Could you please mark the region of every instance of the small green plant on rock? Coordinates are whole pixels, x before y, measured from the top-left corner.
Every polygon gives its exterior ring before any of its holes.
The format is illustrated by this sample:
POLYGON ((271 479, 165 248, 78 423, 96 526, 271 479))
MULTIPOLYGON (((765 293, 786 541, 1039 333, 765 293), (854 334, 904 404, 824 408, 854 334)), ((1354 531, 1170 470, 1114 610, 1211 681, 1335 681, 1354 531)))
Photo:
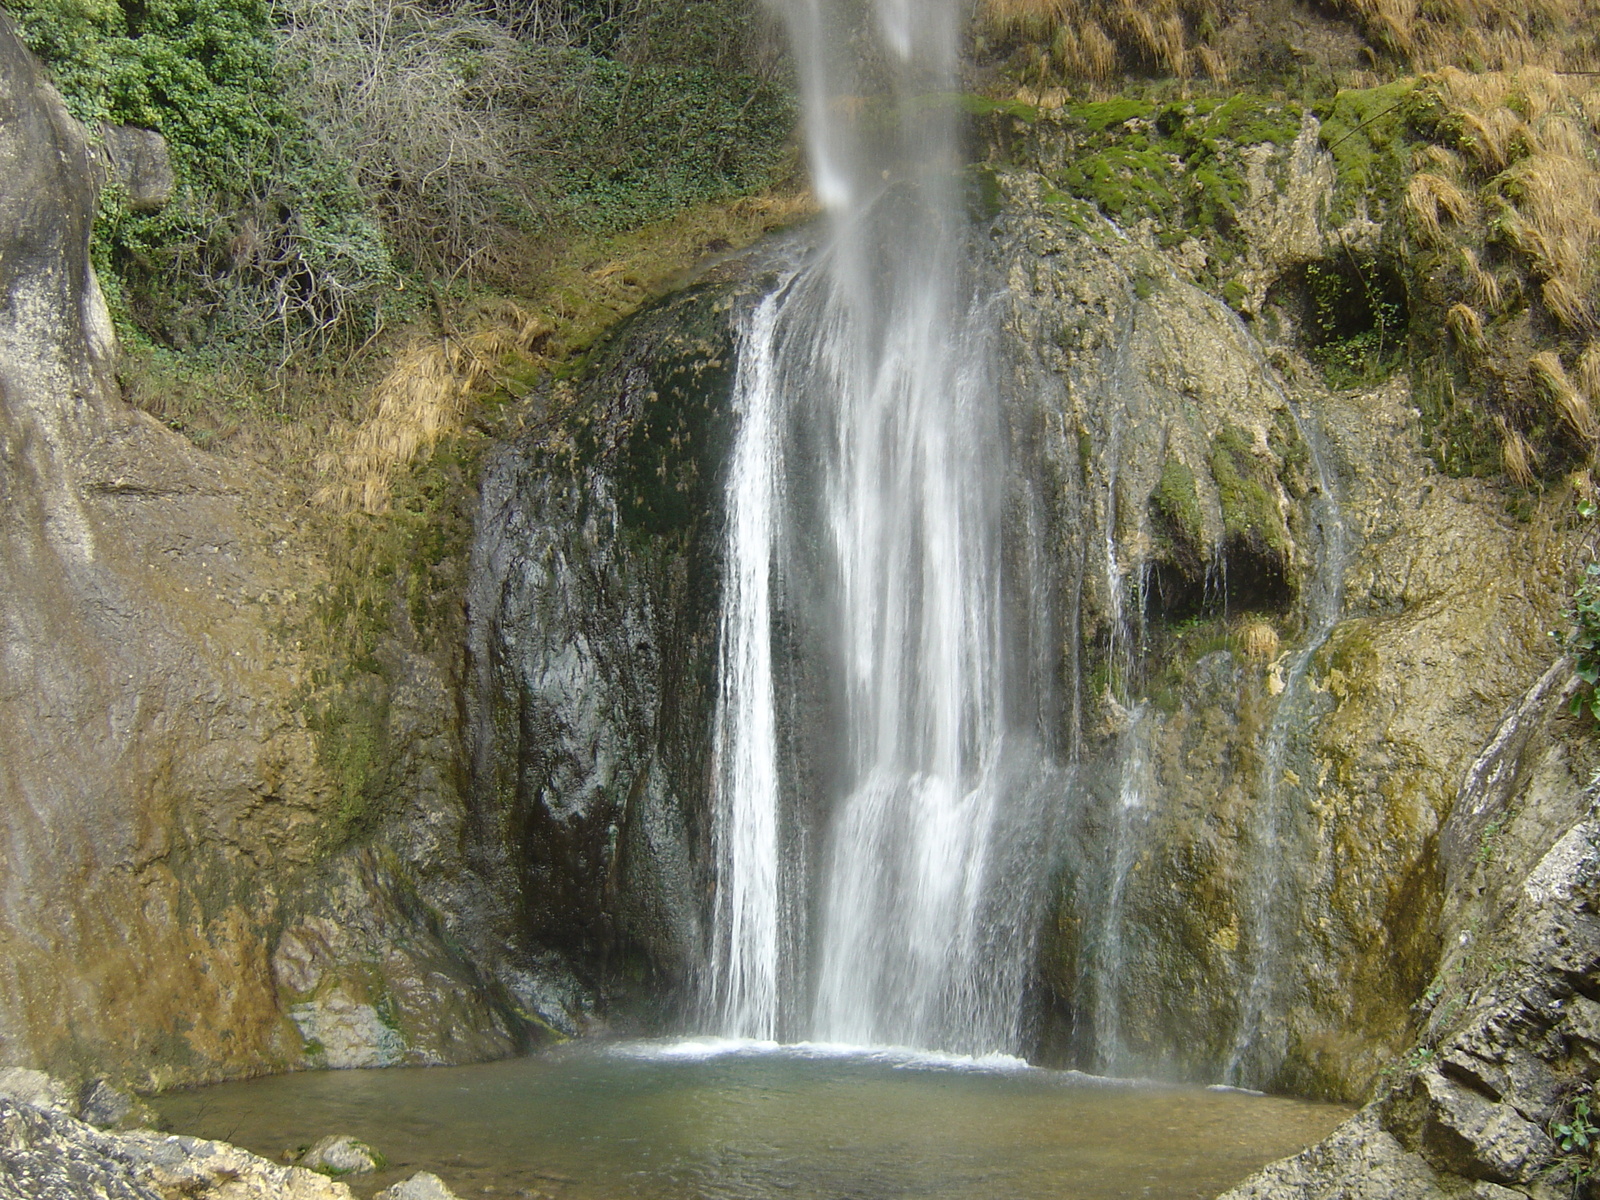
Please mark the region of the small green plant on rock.
POLYGON ((1573 1102, 1565 1118, 1553 1120, 1549 1128, 1550 1136, 1559 1148, 1563 1157, 1561 1163, 1572 1171, 1575 1191, 1595 1176, 1596 1156, 1600 1151, 1600 1124, 1597 1124, 1596 1100, 1592 1087, 1580 1093, 1573 1102))
MULTIPOLYGON (((1571 700, 1572 713, 1577 714, 1587 711, 1600 721, 1600 563, 1591 561, 1585 567, 1580 581, 1574 591, 1572 609, 1566 614, 1573 623, 1571 630, 1554 635, 1572 658, 1574 673, 1581 683, 1571 700)), ((1588 499, 1579 502, 1579 514, 1591 522, 1600 512, 1600 506, 1588 499)))

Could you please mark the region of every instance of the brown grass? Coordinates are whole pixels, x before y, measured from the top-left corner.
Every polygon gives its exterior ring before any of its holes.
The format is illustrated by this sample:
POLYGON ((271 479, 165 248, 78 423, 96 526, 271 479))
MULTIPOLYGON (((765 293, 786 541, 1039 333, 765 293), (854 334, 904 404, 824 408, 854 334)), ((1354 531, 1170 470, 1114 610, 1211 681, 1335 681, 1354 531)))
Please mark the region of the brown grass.
POLYGON ((1594 324, 1594 309, 1588 298, 1564 277, 1553 277, 1546 280, 1541 288, 1541 295, 1547 309, 1565 326, 1575 329, 1584 329, 1594 324))
POLYGON ((1573 386, 1557 354, 1549 349, 1533 355, 1529 362, 1530 373, 1536 385, 1551 401, 1561 419, 1580 437, 1592 445, 1600 442, 1600 428, 1588 399, 1573 386))
POLYGON ((1242 647, 1246 657, 1257 662, 1268 662, 1277 656, 1280 646, 1280 638, 1275 628, 1266 620, 1252 619, 1245 624, 1241 634, 1242 647))
MULTIPOLYGON (((978 28, 991 39, 1020 49, 1038 86, 1050 80, 1105 83, 1119 70, 1150 66, 1184 80, 1199 75, 1225 82, 1233 72, 1221 30, 1230 18, 1239 18, 1241 6, 1203 0, 979 0, 978 28)), ((1373 47, 1399 58, 1401 70, 1434 70, 1470 62, 1504 72, 1537 64, 1569 71, 1595 68, 1595 41, 1587 25, 1593 21, 1592 0, 1531 0, 1526 4, 1501 0, 1334 0, 1332 7, 1350 17, 1373 47)), ((1526 95, 1527 112, 1537 118, 1548 97, 1536 88, 1526 95)), ((1472 104, 1475 109, 1492 109, 1495 104, 1472 104)))
MULTIPOLYGON (((1534 64, 1568 70, 1593 69, 1594 46, 1589 25, 1594 19, 1590 0, 1530 0, 1524 4, 1505 0, 1340 0, 1340 6, 1355 15, 1365 29, 1370 40, 1420 70, 1434 69, 1469 61, 1498 70, 1510 70, 1534 64)), ((1535 106, 1540 97, 1530 97, 1535 106)))
POLYGON ((1467 279, 1470 297, 1474 304, 1491 313, 1500 310, 1503 298, 1503 292, 1500 282, 1493 273, 1483 268, 1475 251, 1469 246, 1464 245, 1459 248, 1459 257, 1463 272, 1467 279))
POLYGON ((1514 482, 1523 487, 1531 486, 1535 478, 1533 467, 1536 460, 1534 451, 1522 433, 1510 427, 1503 418, 1497 418, 1501 439, 1501 455, 1504 468, 1514 482))
POLYGON ((1481 355, 1486 347, 1484 328, 1480 317, 1476 310, 1465 304, 1457 303, 1448 310, 1446 317, 1447 327, 1459 346, 1473 355, 1481 355))
MULTIPOLYGON (((1513 72, 1498 71, 1473 74, 1447 67, 1425 81, 1445 107, 1459 133, 1458 146, 1467 156, 1463 174, 1476 171, 1476 182, 1449 173, 1446 156, 1418 150, 1412 157, 1419 167, 1439 164, 1439 171, 1422 170, 1410 181, 1405 202, 1420 239, 1438 244, 1449 241, 1445 218, 1463 223, 1446 201, 1445 181, 1470 201, 1469 189, 1478 188, 1490 219, 1491 234, 1521 255, 1520 282, 1523 294, 1537 294, 1549 314, 1561 325, 1578 332, 1594 327, 1597 316, 1593 299, 1600 270, 1600 148, 1595 145, 1588 99, 1596 90, 1587 76, 1560 74, 1531 65, 1513 72)), ((1489 312, 1499 311, 1502 301, 1500 282, 1483 268, 1469 247, 1459 251, 1472 303, 1489 312)))
POLYGON ((1576 362, 1577 384, 1592 403, 1600 403, 1600 341, 1591 340, 1580 354, 1576 362))
POLYGON ((1220 48, 1203 31, 1217 27, 1223 15, 1223 5, 1213 0, 981 0, 978 17, 980 27, 993 39, 1023 45, 1040 80, 1059 78, 1106 82, 1125 64, 1144 64, 1184 80, 1200 74, 1222 82, 1227 79, 1231 68, 1220 48))
POLYGON ((1501 106, 1484 111, 1460 110, 1460 119, 1467 135, 1466 146, 1480 168, 1493 173, 1503 170, 1512 160, 1518 145, 1518 136, 1524 128, 1523 120, 1511 109, 1501 106))
POLYGON ((504 300, 481 307, 462 333, 411 339, 373 390, 363 423, 338 429, 316 463, 323 480, 312 501, 340 511, 383 511, 396 473, 442 439, 458 431, 475 397, 508 384, 508 367, 520 378, 582 352, 607 328, 678 282, 710 252, 748 245, 764 233, 813 215, 816 206, 809 193, 786 191, 687 210, 674 218, 598 243, 569 247, 536 300, 521 304, 504 300))
POLYGON ((445 437, 458 432, 471 397, 502 381, 505 362, 512 356, 528 356, 536 340, 550 332, 549 326, 508 301, 481 314, 479 327, 466 334, 416 340, 400 353, 373 393, 370 418, 355 429, 346 431, 342 448, 327 451, 317 459, 318 470, 330 480, 312 496, 314 503, 345 511, 383 512, 387 505, 393 475, 445 437))
POLYGON ((1405 206, 1416 228, 1427 241, 1439 243, 1444 240, 1441 215, 1458 225, 1471 220, 1476 214, 1476 204, 1460 187, 1447 177, 1430 172, 1419 172, 1412 177, 1407 187, 1405 206))

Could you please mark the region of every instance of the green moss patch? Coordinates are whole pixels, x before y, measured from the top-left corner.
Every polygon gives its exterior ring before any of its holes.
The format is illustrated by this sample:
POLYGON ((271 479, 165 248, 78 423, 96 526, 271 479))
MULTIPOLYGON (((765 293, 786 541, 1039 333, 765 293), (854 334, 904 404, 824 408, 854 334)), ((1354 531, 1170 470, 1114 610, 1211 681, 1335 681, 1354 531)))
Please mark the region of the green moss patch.
POLYGON ((1209 464, 1218 488, 1223 514, 1225 535, 1230 539, 1237 539, 1258 552, 1269 551, 1281 560, 1287 560, 1291 547, 1291 539, 1272 484, 1273 476, 1255 451, 1254 442, 1249 433, 1235 426, 1226 425, 1213 440, 1209 464))
POLYGON ((1318 113, 1321 123, 1321 138, 1336 163, 1337 179, 1333 216, 1336 220, 1352 215, 1363 198, 1373 216, 1379 216, 1400 198, 1409 172, 1409 138, 1416 120, 1423 119, 1416 79, 1406 79, 1378 87, 1342 91, 1318 113))
POLYGON ((1131 97, 1066 107, 1051 116, 1052 132, 1066 131, 1068 145, 1060 166, 1049 172, 1050 183, 1062 194, 1088 203, 1125 228, 1147 219, 1156 222, 1160 244, 1174 246, 1193 236, 1207 241, 1215 270, 1223 272, 1241 248, 1235 228, 1237 210, 1249 194, 1237 151, 1242 147, 1263 144, 1288 145, 1298 136, 1305 111, 1297 104, 1242 93, 1226 99, 1210 98, 1160 104, 1131 97))

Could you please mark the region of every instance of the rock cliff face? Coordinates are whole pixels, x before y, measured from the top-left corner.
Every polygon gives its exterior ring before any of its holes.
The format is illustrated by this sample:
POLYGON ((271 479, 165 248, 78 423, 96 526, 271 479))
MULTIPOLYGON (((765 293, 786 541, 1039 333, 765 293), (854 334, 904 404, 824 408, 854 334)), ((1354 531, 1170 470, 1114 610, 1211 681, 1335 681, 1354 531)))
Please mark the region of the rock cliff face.
POLYGON ((431 1061, 509 1052, 527 1041, 528 1022, 446 936, 441 917, 416 894, 410 860, 447 874, 463 807, 453 788, 448 693, 429 661, 397 654, 394 770, 432 768, 407 782, 432 822, 414 821, 361 855, 337 854, 325 834, 339 801, 303 704, 314 662, 301 641, 323 571, 270 480, 208 457, 119 401, 112 327, 88 259, 102 161, 0 13, 0 747, 0 1061, 78 1075, 96 1071, 150 1086, 320 1062, 431 1061), (443 851, 416 832, 431 828, 443 851))
MULTIPOLYGON (((1057 800, 1068 827, 1038 978, 1038 1053, 1060 1064, 1360 1099, 1418 1031, 1412 1005, 1435 972, 1465 885, 1449 835, 1461 780, 1504 713, 1549 664, 1567 546, 1558 504, 1513 518, 1496 487, 1440 473, 1423 447, 1427 427, 1404 374, 1335 392, 1308 359, 1287 285, 1345 244, 1329 218, 1334 172, 1309 120, 1280 144, 1241 149, 1244 297, 1256 327, 1190 283, 1194 250, 1163 251, 1146 230, 1122 231, 1025 170, 1001 170, 990 240, 995 286, 1007 296, 1010 553, 1040 585, 1018 608, 1040 701, 1036 727, 1070 779, 1057 800)), ((689 999, 706 916, 708 734, 713 708, 720 460, 727 422, 729 326, 741 289, 706 284, 626 328, 570 406, 579 423, 506 451, 487 475, 472 590, 477 801, 523 849, 515 884, 528 927, 625 1008, 629 977, 689 999)), ((783 718, 788 736, 816 738, 803 696, 783 718)))
MULTIPOLYGON (((291 1067, 458 1061, 515 1051, 551 1025, 578 1033, 597 1015, 652 1030, 683 1019, 705 954, 723 459, 731 426, 732 315, 764 286, 762 253, 728 266, 620 328, 577 384, 556 384, 529 432, 492 452, 476 489, 468 580, 441 642, 398 620, 381 641, 365 712, 380 760, 363 783, 376 815, 354 834, 314 694, 326 666, 310 635, 328 572, 302 518, 275 498, 272 480, 202 454, 117 399, 113 339, 86 250, 101 164, 0 15, 0 980, 0 1062, 156 1085, 291 1067)), ((1546 1132, 1600 1065, 1594 1022, 1592 749, 1561 710, 1562 671, 1547 671, 1570 535, 1554 500, 1513 516, 1490 483, 1441 474, 1423 448, 1428 424, 1404 374, 1334 391, 1308 359, 1296 282, 1374 231, 1331 225, 1332 166, 1308 120, 1297 135, 1240 149, 1234 310, 1197 288, 1204 250, 1115 227, 1026 168, 997 172, 991 267, 1007 304, 1010 553, 1043 584, 1018 615, 1040 699, 1035 725, 1069 780, 1059 799, 1067 830, 1035 988, 1039 1055, 1055 1062, 1364 1099, 1378 1080, 1382 1096, 1328 1144, 1264 1174, 1239 1196, 1536 1192, 1565 1178, 1546 1132)), ((787 733, 808 737, 803 703, 787 733)))

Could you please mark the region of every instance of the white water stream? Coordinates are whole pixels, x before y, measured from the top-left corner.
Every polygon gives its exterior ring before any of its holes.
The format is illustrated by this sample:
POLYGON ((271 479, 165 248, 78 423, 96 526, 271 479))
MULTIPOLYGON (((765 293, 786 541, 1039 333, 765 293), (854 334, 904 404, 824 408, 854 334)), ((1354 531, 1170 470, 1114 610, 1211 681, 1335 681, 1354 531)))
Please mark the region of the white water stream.
POLYGON ((870 5, 788 0, 782 6, 799 62, 813 177, 832 229, 827 249, 762 302, 743 328, 735 402, 741 422, 727 492, 729 522, 717 730, 717 893, 711 993, 714 1025, 729 1035, 915 1046, 975 1053, 1015 1050, 1045 856, 1037 853, 1044 809, 1029 781, 1037 757, 1008 732, 1000 541, 1001 456, 992 345, 996 320, 968 255, 954 111, 919 99, 954 91, 960 6, 955 0, 882 0, 870 5), (780 610, 806 605, 788 621, 822 633, 835 741, 826 764, 787 761, 773 651, 780 610), (830 795, 797 794, 819 777, 836 781, 830 795), (800 862, 812 837, 819 848, 814 864, 800 862))

